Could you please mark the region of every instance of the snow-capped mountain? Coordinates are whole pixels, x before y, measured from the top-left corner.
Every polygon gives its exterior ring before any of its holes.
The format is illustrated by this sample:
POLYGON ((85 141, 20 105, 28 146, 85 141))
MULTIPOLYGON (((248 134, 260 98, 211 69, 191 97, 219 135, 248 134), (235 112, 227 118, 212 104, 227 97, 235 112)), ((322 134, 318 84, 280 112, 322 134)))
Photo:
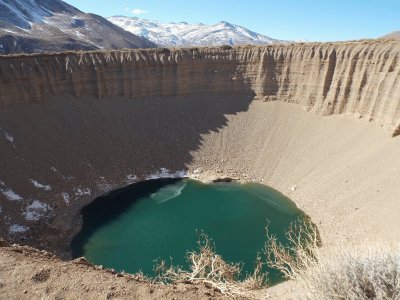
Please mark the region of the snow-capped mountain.
POLYGON ((0 54, 5 54, 19 52, 33 52, 75 50, 81 49, 86 50, 109 48, 121 48, 156 47, 153 43, 142 37, 139 37, 116 26, 102 17, 92 14, 87 14, 80 11, 74 7, 60 0, 0 0, 0 54))
POLYGON ((220 22, 214 25, 196 24, 189 24, 185 22, 177 23, 164 23, 133 17, 115 16, 108 18, 108 20, 126 30, 135 34, 146 38, 160 46, 170 47, 191 46, 206 46, 233 45, 254 44, 259 45, 275 43, 283 43, 288 42, 271 38, 251 31, 243 27, 225 22, 220 22))

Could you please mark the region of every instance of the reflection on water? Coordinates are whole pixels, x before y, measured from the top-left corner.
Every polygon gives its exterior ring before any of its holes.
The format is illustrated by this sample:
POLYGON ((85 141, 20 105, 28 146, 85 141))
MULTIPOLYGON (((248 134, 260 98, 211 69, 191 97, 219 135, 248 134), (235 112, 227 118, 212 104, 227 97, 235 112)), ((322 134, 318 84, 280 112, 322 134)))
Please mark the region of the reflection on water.
POLYGON ((171 184, 161 188, 156 192, 151 194, 150 197, 154 200, 159 204, 160 204, 176 197, 180 195, 182 191, 186 186, 187 184, 187 180, 185 179, 172 184, 171 184))

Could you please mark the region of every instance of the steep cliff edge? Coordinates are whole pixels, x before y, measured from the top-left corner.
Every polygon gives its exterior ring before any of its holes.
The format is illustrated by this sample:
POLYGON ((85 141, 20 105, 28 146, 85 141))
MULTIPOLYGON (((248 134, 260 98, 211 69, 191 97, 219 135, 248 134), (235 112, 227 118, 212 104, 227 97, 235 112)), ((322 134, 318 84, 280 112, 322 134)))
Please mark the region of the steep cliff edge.
MULTIPOLYGON (((374 201, 386 200, 385 218, 396 223, 397 216, 389 214, 399 206, 395 200, 399 192, 393 179, 400 169, 397 146, 398 138, 390 139, 386 132, 375 127, 382 126, 394 136, 400 134, 400 43, 392 41, 361 41, 344 43, 279 45, 263 47, 236 47, 135 50, 99 52, 73 52, 43 55, 5 56, 0 57, 0 207, 0 236, 68 255, 68 240, 80 229, 80 209, 96 197, 110 190, 144 179, 177 172, 181 174, 199 168, 211 174, 226 174, 245 179, 261 180, 287 194, 289 184, 302 184, 300 191, 290 196, 312 217, 330 219, 330 213, 343 217, 339 223, 323 223, 322 234, 329 238, 328 232, 344 227, 348 233, 355 211, 344 214, 342 206, 350 203, 365 208, 358 217, 360 222, 375 212, 374 201), (371 182, 374 175, 382 186, 375 187, 371 182), (382 169, 383 164, 391 170, 382 169)), ((380 222, 382 216, 364 225, 372 228, 380 222)))
POLYGON ((386 128, 394 135, 400 134, 399 82, 400 78, 400 43, 392 41, 365 41, 342 43, 278 45, 265 47, 205 48, 174 50, 165 49, 98 52, 66 53, 47 55, 15 56, 1 57, 0 66, 0 81, 4 91, 0 96, 0 105, 4 108, 9 104, 41 102, 52 96, 70 95, 77 98, 87 96, 99 98, 120 96, 128 99, 155 96, 177 96, 207 92, 235 93, 244 90, 253 92, 258 99, 282 101, 301 104, 308 110, 324 115, 339 114, 348 114, 366 118, 386 128))

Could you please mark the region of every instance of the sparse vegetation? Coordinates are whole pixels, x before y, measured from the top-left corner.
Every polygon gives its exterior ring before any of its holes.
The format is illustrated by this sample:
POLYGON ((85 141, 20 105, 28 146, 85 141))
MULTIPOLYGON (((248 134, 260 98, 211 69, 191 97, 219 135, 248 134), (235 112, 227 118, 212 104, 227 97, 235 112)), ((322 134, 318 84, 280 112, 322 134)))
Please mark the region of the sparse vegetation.
POLYGON ((207 235, 203 231, 199 237, 197 251, 190 251, 186 254, 190 269, 186 270, 179 266, 174 266, 172 263, 168 264, 163 260, 156 261, 155 271, 157 275, 156 281, 166 283, 203 283, 217 290, 226 295, 234 297, 259 298, 259 290, 267 286, 268 276, 264 267, 267 264, 271 267, 281 271, 286 277, 296 279, 292 273, 300 271, 307 267, 305 264, 307 258, 311 261, 315 259, 312 254, 319 244, 319 236, 316 227, 307 219, 305 220, 292 223, 286 235, 289 242, 288 246, 284 246, 278 242, 277 238, 269 233, 267 228, 267 241, 263 252, 258 254, 254 264, 254 270, 242 280, 240 278, 242 267, 241 263, 228 263, 219 255, 215 252, 215 248, 213 243, 207 235), (295 253, 300 248, 304 253, 295 253))
POLYGON ((400 299, 400 252, 398 247, 384 246, 380 244, 367 242, 363 245, 357 246, 351 245, 346 247, 342 245, 330 251, 320 248, 320 239, 315 226, 308 222, 300 222, 292 224, 287 234, 289 245, 285 246, 278 242, 274 236, 267 234, 267 241, 264 251, 267 258, 267 264, 279 270, 288 278, 298 281, 305 289, 306 293, 305 297, 313 299, 400 299))
POLYGON ((370 245, 346 247, 340 247, 333 251, 324 252, 318 249, 314 253, 317 259, 312 261, 308 258, 300 260, 304 263, 305 268, 299 269, 293 268, 298 272, 291 272, 290 277, 300 282, 306 290, 309 298, 314 299, 400 299, 400 253, 398 247, 391 247, 374 244, 370 245))
POLYGON ((267 240, 262 254, 257 257, 253 274, 247 276, 244 280, 240 280, 241 264, 225 262, 220 255, 216 254, 214 245, 206 234, 201 232, 197 251, 188 252, 187 259, 190 265, 189 269, 185 270, 178 266, 167 265, 165 261, 159 261, 155 269, 158 274, 157 280, 166 283, 202 283, 217 290, 226 295, 236 298, 261 298, 260 288, 266 287, 267 275, 263 267, 265 264, 280 271, 287 278, 299 282, 305 289, 304 299, 400 299, 400 247, 390 247, 377 244, 346 247, 342 246, 330 251, 321 248, 321 240, 316 227, 307 219, 297 221, 291 224, 286 234, 288 244, 283 244, 267 230, 267 240))
POLYGON ((273 235, 269 233, 268 226, 266 228, 266 232, 267 240, 263 251, 266 257, 267 264, 272 268, 279 270, 287 279, 298 279, 303 271, 318 264, 318 258, 319 248, 321 245, 321 240, 316 226, 307 218, 302 220, 298 220, 290 224, 289 228, 285 235, 288 242, 287 244, 283 244, 273 235))
POLYGON ((225 295, 233 297, 242 296, 249 296, 252 292, 264 286, 266 282, 266 275, 263 271, 263 263, 260 256, 257 257, 253 274, 247 276, 244 280, 240 280, 239 277, 242 267, 240 263, 227 263, 220 255, 216 254, 214 244, 205 233, 201 233, 198 242, 198 251, 191 251, 187 253, 187 260, 191 266, 186 270, 178 266, 169 265, 164 261, 158 261, 155 267, 157 275, 156 280, 165 283, 202 283, 217 290, 225 295))

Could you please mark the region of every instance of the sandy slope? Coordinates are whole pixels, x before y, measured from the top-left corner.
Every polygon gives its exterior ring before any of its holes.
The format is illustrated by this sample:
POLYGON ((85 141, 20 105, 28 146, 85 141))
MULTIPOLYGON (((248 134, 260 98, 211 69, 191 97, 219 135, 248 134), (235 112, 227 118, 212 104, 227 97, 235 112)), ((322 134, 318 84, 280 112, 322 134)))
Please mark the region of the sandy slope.
POLYGON ((340 241, 361 241, 367 238, 398 239, 400 224, 400 189, 398 183, 400 172, 400 139, 391 137, 363 119, 355 120, 345 116, 336 116, 322 117, 305 112, 298 105, 275 102, 264 103, 256 101, 251 104, 248 111, 229 118, 228 125, 223 129, 209 135, 203 135, 204 141, 200 150, 194 154, 195 159, 194 168, 208 165, 210 170, 219 170, 214 176, 225 175, 245 179, 245 174, 251 179, 272 186, 288 196, 316 222, 321 230, 324 244, 334 244, 340 241))

